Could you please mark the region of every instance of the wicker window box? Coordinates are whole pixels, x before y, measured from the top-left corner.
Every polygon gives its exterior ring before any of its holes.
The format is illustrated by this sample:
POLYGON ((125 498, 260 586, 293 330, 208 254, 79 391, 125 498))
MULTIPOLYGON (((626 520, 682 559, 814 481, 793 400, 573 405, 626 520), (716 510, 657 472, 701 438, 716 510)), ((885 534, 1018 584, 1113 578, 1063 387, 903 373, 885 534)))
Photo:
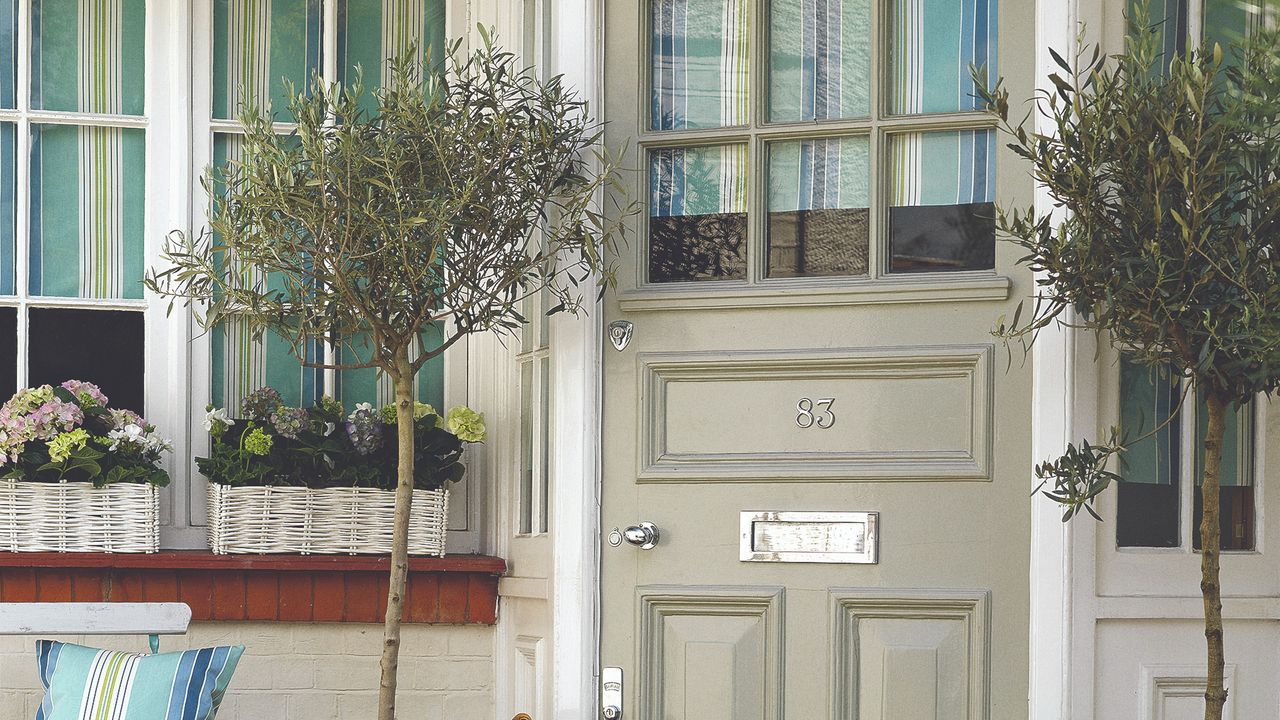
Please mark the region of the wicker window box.
POLYGON ((55 483, 5 479, 0 481, 0 550, 12 552, 70 552, 155 553, 159 545, 159 494, 155 485, 139 483, 116 483, 98 489, 88 482, 55 483))

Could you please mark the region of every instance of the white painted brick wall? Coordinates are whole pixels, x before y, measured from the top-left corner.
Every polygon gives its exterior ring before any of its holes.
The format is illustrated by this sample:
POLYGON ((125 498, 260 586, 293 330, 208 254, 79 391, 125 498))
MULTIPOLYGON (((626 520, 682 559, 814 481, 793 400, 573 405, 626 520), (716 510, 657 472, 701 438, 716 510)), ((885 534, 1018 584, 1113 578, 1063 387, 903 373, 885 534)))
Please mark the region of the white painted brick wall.
MULTIPOLYGON (((248 623, 193 623, 188 636, 161 638, 161 652, 216 645, 245 644, 246 650, 233 679, 217 720, 363 720, 375 718, 382 626, 365 624, 248 623)), ((489 627, 408 625, 403 628, 398 701, 400 720, 491 720, 494 712, 493 629, 489 627)), ((35 637, 0 636, 0 720, 32 719, 41 696, 34 655, 35 637)), ((97 636, 56 638, 90 646, 146 652, 146 637, 97 636)))

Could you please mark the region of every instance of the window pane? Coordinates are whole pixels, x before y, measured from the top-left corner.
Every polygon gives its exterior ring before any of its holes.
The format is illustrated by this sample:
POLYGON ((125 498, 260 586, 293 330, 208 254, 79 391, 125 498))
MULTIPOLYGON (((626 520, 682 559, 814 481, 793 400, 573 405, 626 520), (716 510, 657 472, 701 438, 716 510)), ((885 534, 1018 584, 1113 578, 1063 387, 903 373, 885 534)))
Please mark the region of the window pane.
POLYGON ((995 135, 991 129, 898 134, 890 138, 889 157, 891 177, 889 223, 892 272, 914 272, 994 269, 995 242, 993 198, 995 135))
POLYGON ((108 114, 142 115, 144 110, 144 52, 146 17, 146 0, 31 0, 32 44, 31 105, 38 109, 108 114))
POLYGON ((890 57, 889 107, 892 114, 911 114, 968 111, 978 109, 970 66, 986 67, 989 79, 997 76, 996 58, 997 0, 891 0, 890 57))
POLYGON ((868 116, 870 107, 870 55, 872 38, 869 0, 778 0, 770 4, 769 83, 769 121, 776 122, 835 119, 868 116))
POLYGON ((213 113, 216 118, 234 118, 245 95, 263 109, 268 103, 279 114, 287 109, 288 100, 283 81, 287 78, 299 92, 306 88, 314 72, 320 70, 321 26, 321 0, 214 0, 214 24, 213 113))
MULTIPOLYGON (((369 90, 389 84, 390 76, 387 60, 404 56, 413 47, 418 63, 427 59, 432 67, 443 66, 445 46, 445 0, 411 0, 395 3, 378 0, 344 0, 339 2, 338 43, 338 66, 341 80, 348 82, 354 80, 354 68, 361 67, 364 87, 369 90)), ((361 103, 368 110, 376 109, 376 100, 368 93, 361 103)))
POLYGON ((144 254, 145 131, 137 129, 59 125, 34 125, 32 134, 30 266, 29 277, 31 295, 94 298, 142 298, 144 254))
POLYGON ((0 108, 16 108, 16 69, 17 15, 16 0, 0 0, 0 108))
MULTIPOLYGON (((1225 425, 1220 480, 1220 540, 1222 549, 1238 551, 1255 549, 1254 471, 1253 466, 1254 439, 1253 404, 1248 404, 1227 414, 1225 425)), ((1201 546, 1198 528, 1203 516, 1203 503, 1199 488, 1202 484, 1204 463, 1204 441, 1207 435, 1207 408, 1202 393, 1197 410, 1196 475, 1196 491, 1193 495, 1194 528, 1193 545, 1198 550, 1201 546)))
POLYGON ((57 384, 69 379, 85 380, 99 385, 113 405, 144 413, 144 378, 143 367, 145 351, 144 318, 142 312, 33 308, 29 312, 28 385, 57 384))
POLYGON ((0 123, 0 295, 15 295, 16 211, 16 126, 11 123, 0 123))
MULTIPOLYGON (((395 387, 390 378, 376 368, 363 368, 338 371, 338 388, 336 394, 350 410, 356 403, 367 402, 379 407, 395 402, 395 387)), ((440 412, 446 412, 444 393, 444 359, 442 355, 427 361, 416 377, 418 401, 430 404, 440 412)), ((372 357, 372 348, 360 340, 355 341, 353 348, 343 349, 344 357, 356 357, 363 361, 372 357)), ((439 325, 425 329, 423 336, 431 348, 439 347, 443 339, 439 325)))
POLYGON ((1130 442, 1120 459, 1116 529, 1117 544, 1121 547, 1177 547, 1179 543, 1180 434, 1178 421, 1167 422, 1179 402, 1180 383, 1139 364, 1122 359, 1120 365, 1120 428, 1130 442))
POLYGON ((544 357, 539 362, 540 423, 541 433, 538 444, 538 457, 540 482, 539 532, 549 532, 550 484, 549 452, 551 440, 550 393, 550 357, 544 357))
POLYGON ((747 145, 719 146, 655 150, 650 152, 649 281, 655 283, 698 280, 739 279, 746 275, 747 197, 747 145))
POLYGON ((527 361, 520 364, 521 378, 520 382, 521 404, 520 421, 521 463, 519 497, 519 534, 528 534, 533 532, 535 468, 534 464, 536 431, 535 427, 534 402, 535 397, 534 376, 535 361, 527 361))
POLYGON ((651 126, 655 131, 744 125, 748 122, 749 18, 750 0, 651 0, 651 126))
POLYGON ((17 309, 12 307, 0 307, 0 402, 6 400, 16 392, 17 364, 17 309))
MULTIPOLYGON (((285 403, 294 406, 309 405, 322 394, 322 374, 315 369, 303 368, 292 352, 288 341, 273 333, 264 333, 256 340, 247 323, 232 319, 211 332, 211 401, 214 405, 227 408, 233 416, 239 415, 241 399, 261 387, 269 386, 280 392, 285 403)), ((312 357, 318 357, 318 349, 313 346, 310 351, 312 357)))
POLYGON ((770 143, 769 151, 768 277, 866 275, 869 228, 869 139, 862 136, 770 143))

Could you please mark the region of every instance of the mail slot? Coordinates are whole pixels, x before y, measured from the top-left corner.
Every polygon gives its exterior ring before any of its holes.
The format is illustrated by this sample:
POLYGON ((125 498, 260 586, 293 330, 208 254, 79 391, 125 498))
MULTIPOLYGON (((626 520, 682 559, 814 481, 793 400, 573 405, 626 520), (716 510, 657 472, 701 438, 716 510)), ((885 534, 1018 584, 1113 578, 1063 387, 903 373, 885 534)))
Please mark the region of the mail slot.
POLYGON ((873 564, 878 562, 878 543, 877 538, 878 512, 845 512, 743 511, 741 515, 741 533, 740 560, 750 562, 785 562, 873 564))

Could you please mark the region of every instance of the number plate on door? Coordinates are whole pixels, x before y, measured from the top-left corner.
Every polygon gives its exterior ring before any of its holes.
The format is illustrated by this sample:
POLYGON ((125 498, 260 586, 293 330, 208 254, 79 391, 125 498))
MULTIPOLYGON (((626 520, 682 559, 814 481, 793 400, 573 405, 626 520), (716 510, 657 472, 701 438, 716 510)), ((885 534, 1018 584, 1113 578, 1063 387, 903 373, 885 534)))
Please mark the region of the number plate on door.
POLYGON ((740 560, 752 562, 785 562, 874 564, 878 562, 877 512, 759 512, 743 511, 741 515, 741 533, 740 560))

